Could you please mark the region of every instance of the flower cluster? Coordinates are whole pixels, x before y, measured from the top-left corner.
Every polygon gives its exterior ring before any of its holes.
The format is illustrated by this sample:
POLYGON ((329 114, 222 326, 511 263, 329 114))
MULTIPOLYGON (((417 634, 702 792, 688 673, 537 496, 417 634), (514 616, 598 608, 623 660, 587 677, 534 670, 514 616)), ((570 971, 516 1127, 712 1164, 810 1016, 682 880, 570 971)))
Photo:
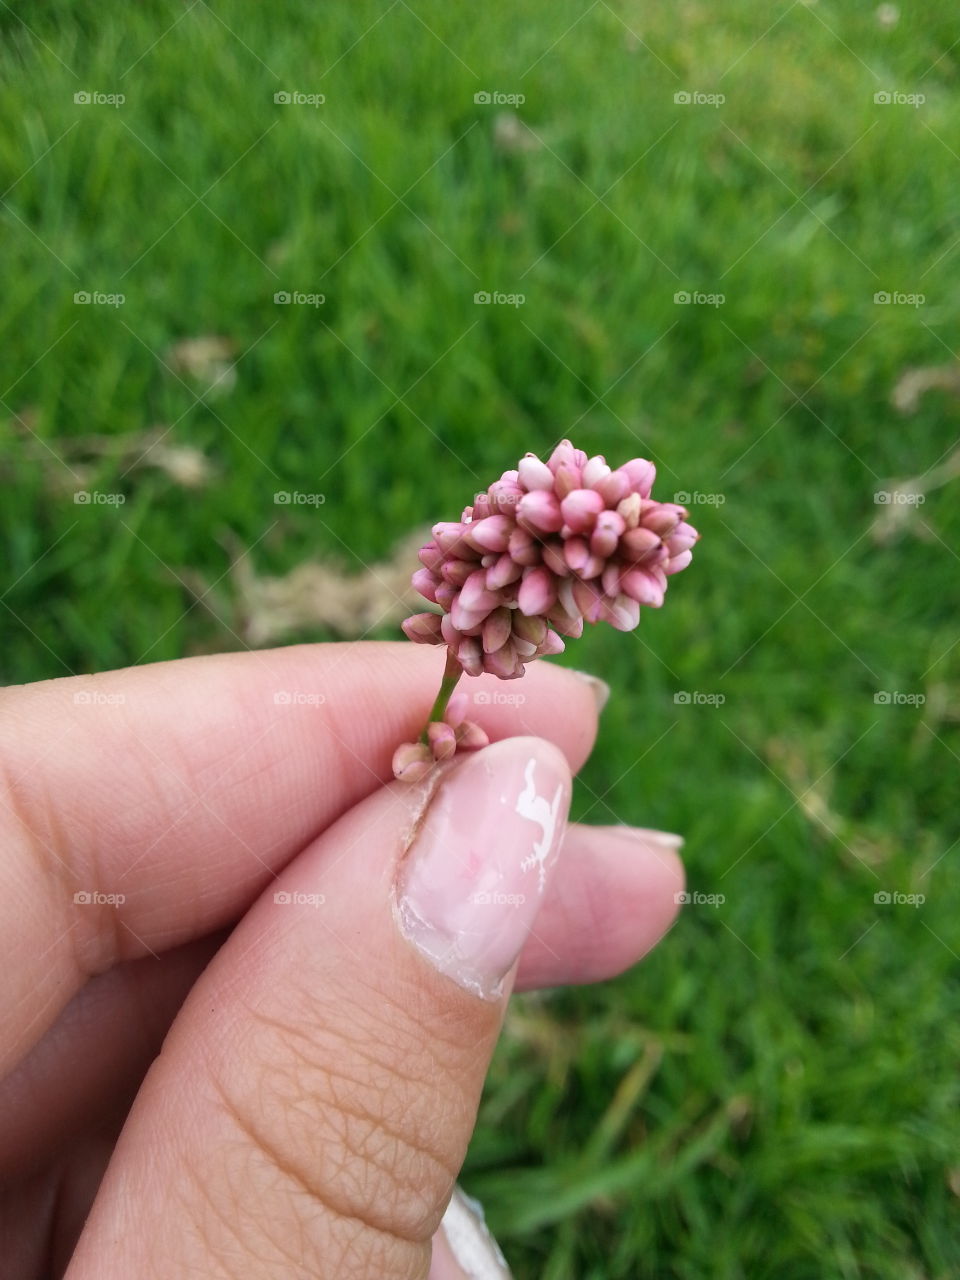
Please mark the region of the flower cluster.
POLYGON ((432 539, 418 554, 423 567, 412 576, 415 589, 444 612, 419 612, 402 623, 407 638, 420 643, 446 644, 452 658, 468 676, 488 672, 506 680, 523 676, 526 663, 539 656, 563 651, 563 637, 579 637, 585 623, 607 622, 619 630, 632 630, 639 622, 641 605, 661 606, 669 577, 689 565, 698 533, 688 522, 686 508, 650 498, 656 470, 650 461, 634 459, 613 470, 601 456, 590 457, 564 439, 545 462, 530 453, 466 507, 460 521, 435 524, 432 539))

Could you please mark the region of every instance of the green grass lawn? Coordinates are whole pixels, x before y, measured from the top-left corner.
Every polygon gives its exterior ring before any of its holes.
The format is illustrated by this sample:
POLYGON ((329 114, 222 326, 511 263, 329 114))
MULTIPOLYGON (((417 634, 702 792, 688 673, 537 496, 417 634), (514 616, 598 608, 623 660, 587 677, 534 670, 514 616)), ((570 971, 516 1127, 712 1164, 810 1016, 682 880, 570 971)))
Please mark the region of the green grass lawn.
POLYGON ((5 264, 0 326, 4 680, 12 683, 241 646, 232 618, 193 604, 190 574, 230 594, 228 535, 259 573, 281 573, 312 557, 377 560, 414 527, 448 517, 527 449, 546 450, 562 435, 617 462, 639 453, 659 463, 658 498, 686 490, 702 538, 692 567, 632 636, 597 628, 563 660, 605 676, 615 690, 574 804, 587 820, 636 822, 686 833, 689 890, 725 901, 689 904, 666 941, 638 970, 604 986, 518 1000, 492 1073, 463 1184, 481 1198, 519 1277, 942 1280, 960 1273, 960 1192, 957 778, 960 761, 960 480, 939 474, 896 538, 876 538, 877 496, 949 459, 960 434, 957 396, 934 388, 904 413, 890 399, 906 369, 955 364, 960 267, 960 43, 946 7, 920 0, 891 24, 871 3, 549 3, 472 9, 429 1, 267 5, 54 0, 0 6, 0 208, 5 264), (130 467, 123 441, 159 424, 168 443, 202 450, 215 472, 191 492, 160 468, 130 467), (170 364, 170 347, 204 334, 232 342, 236 375, 215 388, 170 364), (324 494, 323 506, 275 504, 280 490, 324 494), (523 305, 475 305, 478 291, 524 295, 523 305), (325 295, 322 305, 274 304, 279 291, 325 295), (875 903, 875 893, 924 895, 922 906, 875 903), (124 296, 122 305, 74 303, 77 292, 124 296), (323 105, 275 103, 274 94, 325 95, 323 105), (90 435, 107 439, 92 459, 69 444, 90 435), (124 95, 123 105, 74 102, 74 94, 124 95), (517 105, 474 102, 477 92, 524 96, 517 105), (922 304, 874 302, 875 294, 924 295, 922 304), (126 501, 75 503, 77 489, 126 501), (674 302, 685 291, 723 302, 674 302), (675 102, 678 92, 725 100, 675 102))

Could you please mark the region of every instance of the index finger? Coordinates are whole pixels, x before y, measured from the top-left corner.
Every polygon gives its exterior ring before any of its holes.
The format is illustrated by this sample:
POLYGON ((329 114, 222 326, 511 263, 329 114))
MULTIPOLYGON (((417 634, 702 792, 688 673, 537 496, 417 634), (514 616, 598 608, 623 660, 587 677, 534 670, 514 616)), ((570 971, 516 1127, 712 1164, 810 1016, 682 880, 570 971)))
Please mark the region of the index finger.
MULTIPOLYGON (((117 962, 170 948, 235 920, 289 860, 335 819, 389 779, 394 747, 420 733, 439 686, 444 654, 407 643, 344 643, 195 658, 8 689, 0 701, 0 829, 5 853, 0 861, 0 934, 8 943, 6 979, 0 991, 0 1075, 41 1036, 85 979, 117 962)), ((500 683, 490 676, 464 680, 470 692, 482 694, 471 714, 495 738, 525 733, 553 740, 576 770, 588 755, 596 729, 596 704, 589 682, 556 666, 537 661, 522 681, 524 698, 506 706, 489 695, 500 683)))

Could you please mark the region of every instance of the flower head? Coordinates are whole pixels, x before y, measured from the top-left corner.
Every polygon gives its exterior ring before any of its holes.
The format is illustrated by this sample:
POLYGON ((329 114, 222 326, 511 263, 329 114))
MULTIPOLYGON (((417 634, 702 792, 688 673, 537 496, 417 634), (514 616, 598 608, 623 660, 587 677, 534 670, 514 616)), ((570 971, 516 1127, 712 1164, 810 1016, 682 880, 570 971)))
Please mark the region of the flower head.
POLYGON ((443 611, 414 614, 402 624, 407 637, 419 643, 446 644, 451 658, 468 676, 488 672, 506 680, 523 676, 525 664, 540 655, 562 652, 565 637, 579 637, 585 623, 606 622, 624 632, 638 626, 641 605, 661 606, 669 577, 688 566, 699 534, 688 522, 686 508, 650 498, 656 470, 651 462, 636 458, 613 470, 601 455, 590 457, 564 439, 545 462, 530 453, 464 509, 460 521, 435 524, 430 542, 419 552, 422 568, 413 575, 413 585, 422 596, 443 611))

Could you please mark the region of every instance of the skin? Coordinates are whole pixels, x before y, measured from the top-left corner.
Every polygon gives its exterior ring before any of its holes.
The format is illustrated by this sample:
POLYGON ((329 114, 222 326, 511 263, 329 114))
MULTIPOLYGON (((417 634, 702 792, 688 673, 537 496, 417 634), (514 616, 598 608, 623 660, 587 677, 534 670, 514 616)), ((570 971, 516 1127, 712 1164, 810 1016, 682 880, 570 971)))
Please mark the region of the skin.
MULTIPOLYGON (((402 785, 389 780, 392 749, 417 735, 438 687, 443 655, 409 644, 344 644, 199 658, 7 689, 0 696, 0 947, 0 1252, 8 1280, 67 1275, 73 1280, 186 1275, 210 1277, 395 1276, 451 1280, 461 1274, 442 1247, 430 1271, 431 1244, 471 1136, 482 1084, 507 1003, 480 1000, 438 973, 397 933, 389 907, 390 888, 404 844, 402 785), (275 885, 323 886, 336 911, 280 913, 272 905, 275 885), (126 896, 123 905, 76 905, 74 893, 92 889, 126 896), (310 694, 314 702, 277 702, 278 690, 310 694)), ((634 964, 670 926, 684 878, 675 853, 638 833, 573 826, 513 980, 514 990, 603 980, 634 964)), ((552 741, 575 773, 589 754, 596 730, 596 705, 589 684, 568 671, 537 661, 525 675, 523 706, 478 705, 472 715, 494 740, 523 733, 552 741)))

